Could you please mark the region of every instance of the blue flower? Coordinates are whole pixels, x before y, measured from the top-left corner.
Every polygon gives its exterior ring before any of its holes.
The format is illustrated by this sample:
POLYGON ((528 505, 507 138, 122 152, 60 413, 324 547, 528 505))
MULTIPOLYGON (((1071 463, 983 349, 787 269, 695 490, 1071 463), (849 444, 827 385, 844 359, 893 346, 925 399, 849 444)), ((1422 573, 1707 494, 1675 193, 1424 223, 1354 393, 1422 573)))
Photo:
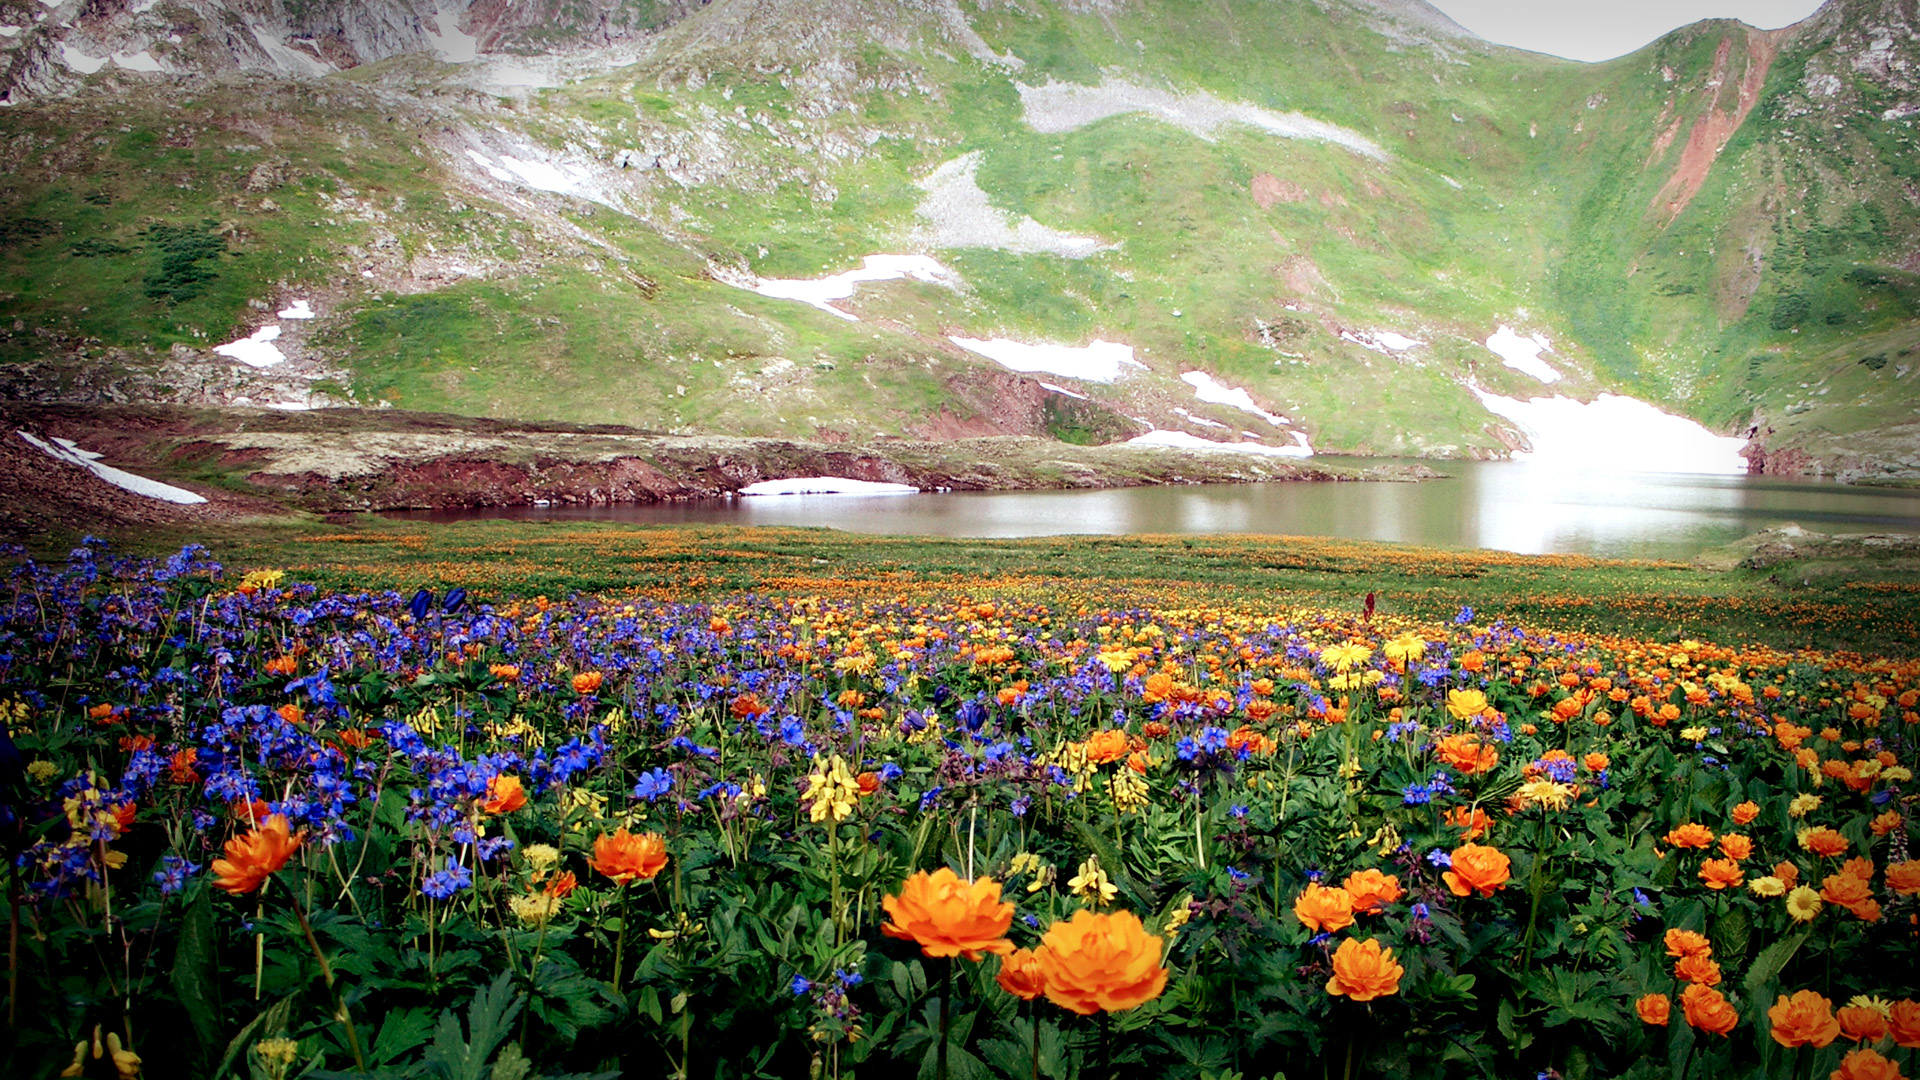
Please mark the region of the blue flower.
POLYGON ((1426 920, 1430 918, 1430 908, 1425 902, 1418 902, 1412 905, 1411 912, 1412 916, 1417 920, 1426 920))
POLYGON ((159 867, 153 872, 153 880, 158 884, 163 895, 170 895, 179 891, 183 888, 188 877, 198 872, 199 867, 183 858, 172 855, 162 856, 159 867))
POLYGON ((656 768, 640 775, 633 790, 633 797, 651 802, 668 793, 672 785, 672 778, 664 769, 656 768))
POLYGON ((460 863, 451 862, 442 870, 431 874, 422 884, 421 891, 431 898, 438 900, 446 900, 456 893, 472 886, 472 872, 460 863))
POLYGON ((790 984, 790 991, 796 996, 804 995, 810 992, 813 985, 810 980, 800 975, 795 975, 790 984))
POLYGON ((1457 625, 1465 625, 1472 622, 1475 616, 1473 608, 1469 606, 1463 606, 1452 621, 1457 625))
POLYGON ((1426 859, 1431 865, 1437 868, 1451 868, 1451 858, 1449 853, 1436 847, 1427 854, 1426 859))

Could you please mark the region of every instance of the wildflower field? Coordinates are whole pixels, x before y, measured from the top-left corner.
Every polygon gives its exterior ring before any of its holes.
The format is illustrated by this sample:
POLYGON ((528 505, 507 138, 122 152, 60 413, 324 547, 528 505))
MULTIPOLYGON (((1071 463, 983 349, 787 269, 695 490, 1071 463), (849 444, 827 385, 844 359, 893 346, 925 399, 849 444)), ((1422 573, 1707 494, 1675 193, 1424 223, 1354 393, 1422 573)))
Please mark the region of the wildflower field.
POLYGON ((1696 582, 1674 567, 1241 541, 1000 544, 967 575, 933 566, 956 550, 715 530, 483 532, 351 531, 276 545, 131 558, 90 543, 59 559, 18 561, 0 598, 0 832, 8 846, 7 1077, 542 1077, 1841 1077, 1916 1076, 1920 1052, 1920 863, 1911 856, 1920 681, 1907 583, 1797 598, 1696 582), (1262 572, 1309 575, 1288 589, 1258 584, 1262 572))

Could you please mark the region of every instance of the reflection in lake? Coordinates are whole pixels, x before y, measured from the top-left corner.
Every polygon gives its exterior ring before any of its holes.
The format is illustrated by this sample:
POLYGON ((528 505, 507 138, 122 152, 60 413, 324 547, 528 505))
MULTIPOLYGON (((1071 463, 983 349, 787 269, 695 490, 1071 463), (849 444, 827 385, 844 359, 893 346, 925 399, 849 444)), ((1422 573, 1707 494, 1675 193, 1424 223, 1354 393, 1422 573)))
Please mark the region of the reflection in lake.
POLYGON ((1248 533, 1327 536, 1521 552, 1682 559, 1765 528, 1793 522, 1815 532, 1920 532, 1920 492, 1760 477, 1567 471, 1563 466, 1523 462, 1425 462, 1450 477, 1418 483, 1290 483, 1154 487, 1082 491, 933 493, 899 496, 802 495, 709 500, 687 503, 571 508, 515 508, 409 514, 435 520, 488 517, 552 520, 612 520, 652 524, 703 523, 829 527, 859 532, 966 537, 1012 537, 1084 533, 1248 533))

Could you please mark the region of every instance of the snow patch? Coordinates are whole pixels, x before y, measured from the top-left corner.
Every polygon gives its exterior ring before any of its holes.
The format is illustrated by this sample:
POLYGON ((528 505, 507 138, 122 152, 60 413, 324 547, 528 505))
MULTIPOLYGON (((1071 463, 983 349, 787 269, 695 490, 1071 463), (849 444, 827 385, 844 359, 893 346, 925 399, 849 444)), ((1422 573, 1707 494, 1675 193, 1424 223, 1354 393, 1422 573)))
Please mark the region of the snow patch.
POLYGON ((1113 383, 1121 377, 1126 366, 1147 368, 1133 358, 1132 346, 1095 339, 1088 346, 1076 347, 1048 343, 1028 344, 1007 339, 980 339, 948 337, 955 345, 984 357, 1012 370, 1029 373, 1037 372, 1101 383, 1113 383))
POLYGON ((867 481, 837 477, 808 477, 761 481, 739 489, 738 494, 745 496, 811 495, 818 494, 883 495, 917 494, 920 490, 913 485, 867 481))
POLYGON ((864 257, 861 268, 817 279, 776 279, 754 278, 751 282, 735 281, 716 273, 718 279, 769 297, 800 301, 848 321, 860 321, 855 315, 834 306, 831 301, 850 299, 859 283, 907 278, 957 289, 963 284, 958 275, 928 256, 879 254, 864 257))
POLYGON ((477 149, 469 148, 466 155, 495 180, 536 190, 568 195, 615 207, 611 198, 602 191, 589 170, 576 164, 502 154, 497 159, 477 149))
POLYGON ((943 248, 982 247, 1019 254, 1053 254, 1077 260, 1114 247, 1094 237, 1078 236, 1040 224, 1028 215, 1017 215, 992 205, 986 192, 978 185, 976 173, 982 154, 977 150, 941 165, 918 185, 927 193, 916 212, 927 223, 922 239, 931 246, 943 248))
POLYGON ((1305 458, 1314 456, 1305 433, 1293 432, 1295 445, 1278 447, 1245 443, 1225 443, 1205 439, 1181 431, 1158 430, 1128 440, 1128 444, 1155 447, 1237 453, 1276 457, 1305 458))
POLYGON ((61 47, 61 59, 66 66, 82 75, 89 75, 99 72, 108 62, 108 58, 88 56, 70 43, 63 43, 61 47))
POLYGON ((88 469, 105 482, 138 495, 180 505, 205 504, 206 498, 193 492, 146 478, 100 463, 101 454, 80 449, 72 440, 57 438, 49 442, 25 431, 17 431, 20 437, 53 458, 88 469))
POLYGON ((1051 383, 1043 382, 1039 384, 1045 389, 1051 392, 1058 393, 1070 397, 1082 400, 1090 400, 1089 396, 1051 383))
POLYGON ((276 323, 261 327, 249 336, 215 347, 212 351, 256 368, 263 368, 283 363, 288 358, 272 343, 281 335, 281 329, 276 323))
POLYGON ((1179 94, 1110 78, 1095 87, 1053 82, 1038 87, 1018 86, 1027 123, 1036 130, 1048 134, 1072 130, 1115 115, 1144 112, 1179 127, 1204 140, 1212 141, 1220 128, 1234 123, 1250 126, 1282 138, 1311 140, 1336 144, 1377 162, 1389 160, 1388 152, 1360 133, 1295 112, 1282 113, 1245 103, 1225 101, 1205 91, 1179 94))
POLYGON ((478 40, 476 36, 461 32, 452 13, 437 11, 423 26, 423 31, 430 42, 436 55, 444 62, 457 64, 473 62, 478 56, 478 40))
POLYGON ((306 299, 298 299, 291 302, 290 306, 277 312, 278 317, 284 319, 304 320, 314 318, 315 314, 306 299))
POLYGON ((1666 413, 1647 403, 1627 396, 1603 394, 1588 404, 1563 396, 1522 401, 1474 389, 1488 410, 1510 421, 1526 435, 1533 449, 1512 456, 1572 469, 1590 469, 1603 464, 1609 471, 1671 473, 1746 474, 1747 461, 1739 455, 1747 443, 1745 439, 1716 435, 1695 421, 1666 413))
POLYGON ((22 28, 18 26, 10 25, 0 25, 0 37, 12 38, 20 33, 22 28))
POLYGON ((1259 416, 1275 426, 1283 426, 1289 422, 1286 417, 1266 411, 1255 404, 1248 392, 1242 388, 1229 388, 1218 383, 1206 372, 1190 371, 1182 374, 1181 379, 1193 387, 1197 398, 1202 401, 1226 406, 1259 416))
POLYGON ((1392 331, 1343 331, 1339 335, 1341 339, 1383 354, 1389 354, 1421 346, 1425 343, 1392 331))
POLYGON ((1506 325, 1501 325, 1496 333, 1485 341, 1486 347, 1500 357, 1505 365, 1530 376, 1545 384, 1556 382, 1562 378, 1561 374, 1539 358, 1540 353, 1552 350, 1549 341, 1538 333, 1523 338, 1506 325))
POLYGON ((256 42, 283 71, 295 74, 303 74, 317 77, 327 75, 335 70, 332 65, 310 54, 295 48, 255 26, 250 29, 256 42))
POLYGON ((151 73, 157 73, 164 70, 158 60, 151 55, 150 51, 144 49, 135 53, 112 53, 111 60, 116 66, 124 70, 151 73))
POLYGON ((1200 426, 1221 429, 1228 429, 1229 425, 1217 422, 1207 418, 1198 416, 1184 408, 1174 407, 1172 411, 1192 423, 1200 426))

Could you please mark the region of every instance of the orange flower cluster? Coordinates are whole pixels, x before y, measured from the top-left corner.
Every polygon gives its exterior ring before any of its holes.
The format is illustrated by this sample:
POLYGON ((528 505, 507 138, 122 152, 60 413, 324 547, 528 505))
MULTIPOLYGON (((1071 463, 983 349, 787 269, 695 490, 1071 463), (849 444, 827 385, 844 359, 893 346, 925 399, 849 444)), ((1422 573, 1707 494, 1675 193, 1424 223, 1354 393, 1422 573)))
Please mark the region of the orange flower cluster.
POLYGON ((1332 957, 1333 974, 1326 983, 1326 991, 1333 996, 1345 996, 1356 1002, 1366 1002, 1397 993, 1400 979, 1405 973, 1404 967, 1398 964, 1391 949, 1383 947, 1377 939, 1359 940, 1350 938, 1343 941, 1332 957))
POLYGON ((1124 910, 1106 914, 1082 908, 1070 920, 1056 922, 1049 928, 1034 955, 1043 979, 1045 996, 1056 1005, 1081 1015, 1130 1010, 1161 995, 1169 975, 1161 962, 1163 939, 1147 933, 1137 916, 1124 910))
POLYGON ((1012 903, 1001 901, 1001 883, 990 878, 963 880, 950 868, 942 867, 930 874, 922 870, 906 878, 898 895, 882 898, 882 908, 892 921, 881 927, 887 936, 918 942, 927 957, 964 957, 977 962, 985 953, 1008 954, 1014 947, 1006 935, 1015 910, 1012 903))
POLYGON ((225 857, 214 861, 211 867, 216 887, 235 895, 250 893, 256 890, 274 873, 281 869, 302 844, 306 832, 291 833, 289 821, 284 815, 272 814, 244 836, 229 839, 224 846, 225 857))
POLYGON ((1468 843, 1454 849, 1450 854, 1451 866, 1441 876, 1454 895, 1464 897, 1477 893, 1483 897, 1490 897, 1511 879, 1511 862, 1509 857, 1495 848, 1468 843))
POLYGON ((664 838, 654 833, 635 835, 623 827, 612 834, 602 834, 594 842, 588 866, 621 886, 636 880, 650 880, 659 874, 668 862, 664 838))

